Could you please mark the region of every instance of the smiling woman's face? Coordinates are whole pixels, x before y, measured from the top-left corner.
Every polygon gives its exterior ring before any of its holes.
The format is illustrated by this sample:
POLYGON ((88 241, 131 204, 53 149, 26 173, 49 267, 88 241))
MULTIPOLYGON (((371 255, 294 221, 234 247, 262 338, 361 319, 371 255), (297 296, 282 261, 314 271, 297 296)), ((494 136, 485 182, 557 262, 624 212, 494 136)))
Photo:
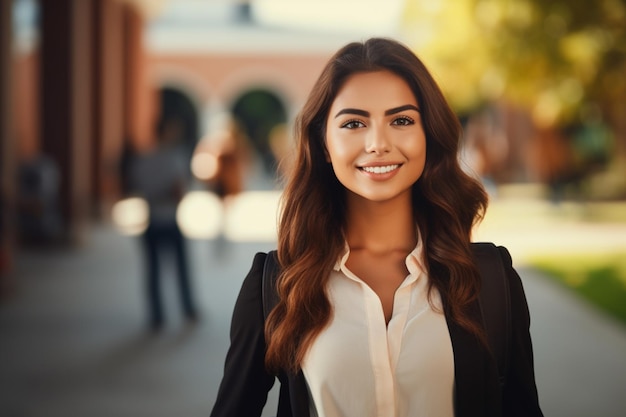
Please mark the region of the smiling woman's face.
POLYGON ((326 125, 326 139, 327 157, 338 179, 348 190, 351 197, 359 196, 367 200, 383 202, 400 197, 410 199, 411 187, 420 177, 424 169, 426 154, 426 142, 417 101, 408 84, 400 77, 388 71, 357 73, 349 77, 336 96, 330 109, 326 125))

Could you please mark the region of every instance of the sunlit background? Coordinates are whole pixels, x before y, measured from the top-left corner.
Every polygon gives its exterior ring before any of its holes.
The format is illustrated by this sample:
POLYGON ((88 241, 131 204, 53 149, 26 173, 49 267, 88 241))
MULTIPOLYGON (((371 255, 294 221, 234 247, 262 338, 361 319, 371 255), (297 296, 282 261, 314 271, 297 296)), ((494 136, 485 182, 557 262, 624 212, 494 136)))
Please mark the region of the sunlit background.
MULTIPOLYGON (((289 168, 293 121, 327 59, 346 42, 380 36, 397 38, 416 52, 432 72, 464 126, 460 157, 466 170, 482 180, 492 199, 485 219, 475 230, 474 239, 493 241, 510 249, 525 286, 532 315, 539 391, 546 416, 623 416, 626 409, 626 227, 626 1, 617 0, 303 0, 0 0, 0 153, 2 184, 0 199, 0 415, 75 416, 208 415, 219 384, 234 299, 255 252, 274 249, 283 175, 289 168), (175 120, 177 148, 184 161, 185 186, 175 211, 176 222, 185 237, 193 285, 202 318, 194 327, 186 327, 177 311, 176 273, 168 256, 163 256, 163 294, 173 319, 163 334, 145 338, 142 241, 151 217, 150 203, 132 185, 133 160, 152 153, 158 142, 157 126, 161 120, 175 120)), ((264 415, 275 415, 275 391, 264 415)))

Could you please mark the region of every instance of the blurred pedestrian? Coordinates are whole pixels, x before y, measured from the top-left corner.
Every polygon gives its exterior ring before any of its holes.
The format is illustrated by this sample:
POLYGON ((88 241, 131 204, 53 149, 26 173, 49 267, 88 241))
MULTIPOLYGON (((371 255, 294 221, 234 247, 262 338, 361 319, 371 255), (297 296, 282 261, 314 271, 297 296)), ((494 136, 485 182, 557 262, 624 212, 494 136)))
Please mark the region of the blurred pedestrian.
MULTIPOLYGON (((192 170, 205 186, 218 197, 221 204, 222 213, 227 213, 231 207, 234 200, 245 188, 245 175, 250 163, 250 151, 247 137, 239 124, 230 114, 223 114, 214 116, 212 129, 196 146, 192 160, 192 170)), ((215 240, 216 256, 222 260, 229 246, 223 229, 220 229, 215 240)))
POLYGON ((143 153, 138 153, 133 159, 129 172, 129 179, 131 192, 146 199, 149 209, 148 226, 141 238, 145 255, 146 279, 146 292, 150 327, 154 330, 160 330, 165 320, 161 287, 162 263, 170 254, 174 257, 177 273, 179 293, 184 315, 188 321, 197 321, 198 315, 192 293, 192 286, 188 262, 185 238, 179 228, 176 216, 178 204, 186 193, 188 181, 188 162, 181 142, 183 127, 180 119, 172 117, 159 120, 157 131, 157 146, 143 153))
POLYGON ((260 416, 276 375, 281 383, 277 416, 371 416, 408 417, 541 416, 535 384, 528 309, 521 282, 506 248, 471 244, 471 231, 486 209, 487 197, 482 184, 462 171, 457 160, 461 125, 423 63, 406 47, 389 39, 371 39, 363 43, 351 43, 336 53, 326 65, 296 121, 296 158, 283 194, 278 235, 277 264, 280 268, 275 288, 264 286, 264 267, 269 255, 257 253, 236 302, 231 327, 231 343, 212 416, 260 416), (498 350, 492 351, 482 320, 482 307, 501 306, 495 298, 489 305, 479 303, 481 281, 475 247, 493 248, 491 256, 482 257, 494 271, 496 285, 509 286, 510 308, 497 309, 498 317, 510 314, 510 339, 503 333, 498 335, 510 357, 501 386, 498 350), (277 298, 276 304, 268 304, 273 292, 277 298), (264 306, 272 310, 264 321, 264 306))
POLYGON ((61 175, 57 162, 46 154, 38 152, 31 155, 20 163, 18 167, 17 214, 18 234, 21 242, 27 244, 45 244, 57 242, 63 235, 63 223, 60 208, 60 199, 61 175))
POLYGON ((122 144, 122 147, 118 163, 118 167, 120 190, 119 190, 122 197, 128 197, 131 193, 132 188, 131 181, 131 169, 134 164, 134 161, 138 154, 138 152, 131 137, 125 137, 122 144))
POLYGON ((239 194, 244 188, 245 171, 249 162, 249 151, 247 138, 240 126, 232 116, 228 115, 216 116, 215 126, 205 139, 201 140, 194 151, 194 155, 207 154, 211 156, 214 163, 213 169, 209 170, 201 179, 208 187, 212 191, 227 205, 229 199, 239 194))

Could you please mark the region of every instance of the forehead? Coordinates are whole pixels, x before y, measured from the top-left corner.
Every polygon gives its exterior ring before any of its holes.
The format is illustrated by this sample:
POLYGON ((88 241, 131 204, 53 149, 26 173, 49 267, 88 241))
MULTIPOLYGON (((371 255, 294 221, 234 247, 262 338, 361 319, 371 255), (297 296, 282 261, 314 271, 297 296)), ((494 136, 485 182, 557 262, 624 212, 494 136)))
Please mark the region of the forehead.
POLYGON ((414 94, 407 82, 401 77, 389 71, 377 71, 373 72, 356 73, 348 77, 338 92, 330 109, 338 109, 348 107, 369 110, 381 109, 383 110, 406 104, 412 104, 417 105, 417 101, 414 94))

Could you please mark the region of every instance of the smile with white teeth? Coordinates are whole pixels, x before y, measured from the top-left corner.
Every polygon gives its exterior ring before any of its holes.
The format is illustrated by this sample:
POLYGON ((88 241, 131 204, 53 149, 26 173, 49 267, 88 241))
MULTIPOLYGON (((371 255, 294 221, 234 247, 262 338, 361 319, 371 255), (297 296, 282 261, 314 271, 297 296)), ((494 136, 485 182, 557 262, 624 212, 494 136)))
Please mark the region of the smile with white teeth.
POLYGON ((382 174, 390 172, 398 168, 400 164, 393 164, 395 165, 379 166, 369 166, 361 167, 361 169, 367 172, 377 174, 382 174))

